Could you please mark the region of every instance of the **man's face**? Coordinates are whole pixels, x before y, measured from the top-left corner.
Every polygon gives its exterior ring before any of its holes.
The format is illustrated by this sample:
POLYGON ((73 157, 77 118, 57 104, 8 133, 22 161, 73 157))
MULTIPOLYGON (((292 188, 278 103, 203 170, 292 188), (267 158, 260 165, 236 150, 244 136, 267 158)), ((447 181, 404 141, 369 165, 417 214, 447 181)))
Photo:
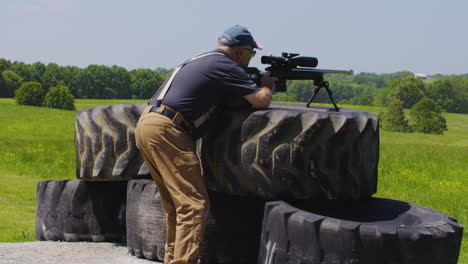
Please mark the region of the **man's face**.
POLYGON ((248 45, 249 46, 243 46, 239 47, 238 53, 239 59, 239 63, 244 66, 248 66, 249 63, 251 59, 256 53, 252 46, 248 45))

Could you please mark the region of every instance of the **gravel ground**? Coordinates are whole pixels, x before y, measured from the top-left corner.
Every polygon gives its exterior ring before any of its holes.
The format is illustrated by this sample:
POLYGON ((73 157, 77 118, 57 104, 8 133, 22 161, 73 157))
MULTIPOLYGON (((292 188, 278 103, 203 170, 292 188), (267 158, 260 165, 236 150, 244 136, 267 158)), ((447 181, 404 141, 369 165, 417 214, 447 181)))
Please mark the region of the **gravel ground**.
POLYGON ((129 254, 127 248, 124 244, 104 243, 76 242, 75 243, 69 242, 35 241, 37 242, 11 243, 0 243, 0 264, 9 264, 13 263, 24 264, 110 264, 161 264, 162 262, 151 261, 138 258, 129 254))

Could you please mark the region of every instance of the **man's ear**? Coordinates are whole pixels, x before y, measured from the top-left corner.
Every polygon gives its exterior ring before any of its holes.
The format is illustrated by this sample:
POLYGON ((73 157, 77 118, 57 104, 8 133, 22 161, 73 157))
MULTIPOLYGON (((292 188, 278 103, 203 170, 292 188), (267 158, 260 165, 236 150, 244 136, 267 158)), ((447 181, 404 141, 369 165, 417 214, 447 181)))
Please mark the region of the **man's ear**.
POLYGON ((243 48, 237 47, 236 53, 237 59, 238 59, 242 58, 244 50, 243 48))

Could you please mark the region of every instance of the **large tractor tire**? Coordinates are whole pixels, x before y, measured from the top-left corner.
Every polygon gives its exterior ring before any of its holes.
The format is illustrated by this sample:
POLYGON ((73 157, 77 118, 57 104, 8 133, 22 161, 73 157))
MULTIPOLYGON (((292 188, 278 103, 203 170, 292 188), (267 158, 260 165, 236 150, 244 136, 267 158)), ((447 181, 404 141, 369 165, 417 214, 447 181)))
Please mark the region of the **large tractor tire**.
POLYGON ((249 109, 229 109, 223 112, 199 143, 199 155, 202 161, 204 173, 208 181, 208 188, 215 191, 236 195, 251 195, 264 197, 270 199, 306 199, 313 198, 342 199, 357 199, 370 196, 376 192, 379 154, 379 138, 378 117, 363 111, 343 108, 338 113, 327 107, 318 107, 308 108, 302 105, 275 103, 270 109, 257 111, 249 109))
MULTIPOLYGON (((200 257, 203 264, 245 264, 256 263, 258 256, 258 246, 260 242, 261 226, 263 214, 264 201, 256 199, 248 199, 228 196, 210 192, 211 207, 200 250, 200 257)), ((127 246, 131 254, 140 258, 163 261, 164 257, 164 246, 166 239, 166 220, 161 203, 161 198, 156 186, 152 180, 130 180, 128 186, 127 209, 126 219, 127 227, 127 246)))
MULTIPOLYGON (((357 199, 370 196, 377 191, 377 170, 379 155, 379 133, 377 116, 360 110, 343 109, 339 113, 328 107, 318 107, 308 108, 302 105, 274 103, 268 110, 256 110, 252 108, 227 108, 211 124, 206 135, 198 143, 198 150, 209 190, 227 194, 245 196, 256 196, 269 199, 303 199, 314 198, 341 199, 357 199)), ((96 107, 81 111, 76 116, 76 143, 77 177, 86 180, 115 180, 149 178, 148 170, 144 164, 135 145, 134 130, 138 117, 146 104, 128 104, 96 107)))
POLYGON ((372 198, 367 200, 342 202, 320 201, 313 205, 298 205, 294 207, 282 201, 266 203, 265 210, 259 259, 258 264, 294 264, 298 263, 321 264, 348 264, 352 263, 367 264, 456 264, 460 250, 463 228, 455 219, 434 210, 414 204, 386 199, 372 198))
POLYGON ((127 233, 127 246, 130 253, 138 257, 153 260, 164 260, 164 248, 166 232, 165 217, 161 202, 161 197, 153 181, 151 180, 130 180, 127 189, 126 231, 127 233))
POLYGON ((75 138, 76 172, 77 178, 89 181, 122 180, 126 180, 136 178, 150 178, 148 170, 144 163, 136 146, 134 133, 134 129, 141 113, 147 104, 141 103, 139 104, 129 104, 100 106, 80 111, 77 113, 75 121, 75 138))
POLYGON ((65 241, 73 242, 82 241, 106 242, 125 242, 125 220, 126 182, 88 182, 77 180, 50 180, 37 183, 37 210, 36 223, 35 227, 37 240, 65 241))

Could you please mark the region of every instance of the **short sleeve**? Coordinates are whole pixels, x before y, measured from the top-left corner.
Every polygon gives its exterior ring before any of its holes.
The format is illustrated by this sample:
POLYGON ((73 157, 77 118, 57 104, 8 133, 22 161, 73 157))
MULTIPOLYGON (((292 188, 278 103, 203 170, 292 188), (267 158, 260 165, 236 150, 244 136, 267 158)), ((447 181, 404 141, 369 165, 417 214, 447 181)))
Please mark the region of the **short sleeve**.
POLYGON ((230 70, 225 72, 225 77, 222 81, 227 90, 226 91, 227 96, 244 96, 256 92, 260 89, 254 81, 250 79, 245 71, 241 65, 235 64, 230 70))

